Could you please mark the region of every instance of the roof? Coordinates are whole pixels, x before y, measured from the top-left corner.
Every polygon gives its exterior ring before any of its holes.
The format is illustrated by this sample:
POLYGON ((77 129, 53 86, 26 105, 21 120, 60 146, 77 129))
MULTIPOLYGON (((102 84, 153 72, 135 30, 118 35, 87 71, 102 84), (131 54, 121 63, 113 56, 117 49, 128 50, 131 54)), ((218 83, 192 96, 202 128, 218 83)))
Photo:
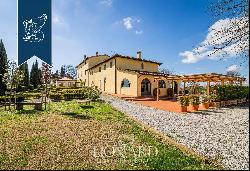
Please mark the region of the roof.
POLYGON ((76 80, 66 77, 64 77, 58 80, 56 81, 76 81, 76 80))
POLYGON ((147 62, 154 63, 159 65, 163 64, 162 63, 150 60, 143 59, 132 57, 119 55, 115 55, 113 56, 108 59, 103 61, 104 62, 99 63, 88 69, 89 70, 94 68, 104 63, 109 61, 110 60, 114 59, 115 58, 122 58, 134 60, 139 61, 147 62))
POLYGON ((106 54, 102 54, 104 55, 92 56, 86 57, 86 58, 81 61, 83 62, 79 62, 81 63, 77 65, 76 68, 86 61, 91 58, 102 56, 108 56, 108 57, 110 56, 106 54))
POLYGON ((167 77, 170 75, 168 74, 157 72, 153 72, 145 71, 137 70, 125 69, 117 68, 118 70, 132 72, 138 73, 143 75, 147 75, 160 76, 167 77))

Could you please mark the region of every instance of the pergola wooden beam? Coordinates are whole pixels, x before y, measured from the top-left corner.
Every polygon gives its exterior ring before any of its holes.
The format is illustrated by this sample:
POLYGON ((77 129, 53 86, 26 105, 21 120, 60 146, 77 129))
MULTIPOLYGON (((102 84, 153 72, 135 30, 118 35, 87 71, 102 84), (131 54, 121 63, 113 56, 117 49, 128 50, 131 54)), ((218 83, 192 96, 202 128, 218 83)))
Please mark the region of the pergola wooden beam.
POLYGON ((180 75, 168 76, 166 78, 167 80, 176 81, 194 82, 209 82, 207 81, 214 82, 219 82, 232 81, 237 81, 241 82, 245 81, 245 78, 243 77, 235 77, 219 74, 214 73, 210 73, 208 74, 202 74, 186 75, 178 76, 180 75))

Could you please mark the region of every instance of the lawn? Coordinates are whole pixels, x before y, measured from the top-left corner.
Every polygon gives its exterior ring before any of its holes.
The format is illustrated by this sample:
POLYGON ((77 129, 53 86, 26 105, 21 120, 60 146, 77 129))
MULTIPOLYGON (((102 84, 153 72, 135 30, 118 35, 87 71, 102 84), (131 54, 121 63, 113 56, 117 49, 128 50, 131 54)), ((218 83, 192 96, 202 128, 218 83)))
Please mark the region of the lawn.
POLYGON ((114 109, 108 104, 101 102, 96 102, 89 105, 80 105, 74 101, 66 101, 64 102, 54 102, 50 104, 49 110, 43 111, 35 111, 28 107, 21 111, 4 111, 3 107, 0 108, 0 169, 168 169, 172 170, 181 169, 217 169, 215 165, 207 164, 200 160, 183 153, 175 147, 170 145, 166 145, 149 133, 141 128, 124 114, 114 109))

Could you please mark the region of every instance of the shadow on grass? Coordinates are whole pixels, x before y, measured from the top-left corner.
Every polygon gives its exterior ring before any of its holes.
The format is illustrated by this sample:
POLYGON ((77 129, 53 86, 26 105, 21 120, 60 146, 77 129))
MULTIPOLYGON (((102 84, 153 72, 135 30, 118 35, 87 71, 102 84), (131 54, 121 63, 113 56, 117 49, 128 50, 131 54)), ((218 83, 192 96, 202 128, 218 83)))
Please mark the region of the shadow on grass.
POLYGON ((88 105, 81 105, 80 107, 83 109, 90 109, 94 108, 94 106, 88 105))
POLYGON ((22 109, 24 110, 18 110, 17 109, 16 114, 27 115, 34 115, 39 114, 43 111, 34 110, 30 109, 32 110, 22 109))
POLYGON ((62 115, 68 116, 73 118, 87 120, 91 119, 92 117, 84 115, 78 114, 80 113, 72 112, 64 112, 66 113, 62 113, 62 115))

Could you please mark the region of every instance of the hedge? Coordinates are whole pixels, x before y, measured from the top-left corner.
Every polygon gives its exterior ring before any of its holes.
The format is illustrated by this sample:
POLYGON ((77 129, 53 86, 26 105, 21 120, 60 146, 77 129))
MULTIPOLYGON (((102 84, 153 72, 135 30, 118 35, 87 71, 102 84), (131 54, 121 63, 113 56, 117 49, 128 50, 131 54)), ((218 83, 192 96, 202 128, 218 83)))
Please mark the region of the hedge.
POLYGON ((220 85, 216 85, 211 87, 211 97, 213 97, 213 101, 219 101, 234 100, 244 98, 249 98, 249 88, 248 86, 230 85, 226 85, 222 86, 220 85))

